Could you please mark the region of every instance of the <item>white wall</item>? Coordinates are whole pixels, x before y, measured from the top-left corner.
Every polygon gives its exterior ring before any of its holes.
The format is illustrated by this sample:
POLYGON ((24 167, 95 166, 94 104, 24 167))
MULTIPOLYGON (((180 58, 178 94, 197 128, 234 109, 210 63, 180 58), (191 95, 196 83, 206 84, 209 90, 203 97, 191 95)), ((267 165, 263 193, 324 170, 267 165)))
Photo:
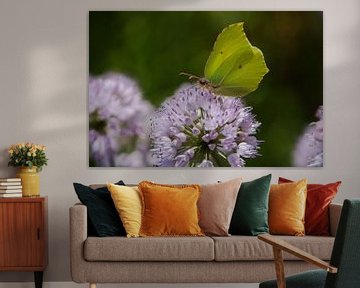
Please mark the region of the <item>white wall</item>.
MULTIPOLYGON (((68 208, 77 201, 71 182, 96 183, 122 179, 131 184, 143 179, 171 183, 212 182, 219 179, 224 180, 239 176, 249 179, 272 172, 275 180, 279 175, 294 178, 308 177, 313 182, 324 183, 340 179, 344 182, 336 199, 341 202, 345 197, 360 197, 360 131, 359 127, 360 87, 360 2, 356 0, 339 1, 317 0, 290 1, 282 0, 197 0, 169 1, 164 0, 124 1, 116 0, 112 1, 80 0, 75 1, 55 0, 34 0, 30 1, 10 0, 1 0, 0 7, 0 177, 13 176, 16 169, 6 167, 8 159, 5 150, 11 144, 23 141, 34 141, 48 146, 49 165, 41 174, 41 194, 49 196, 49 265, 45 275, 45 281, 69 281, 68 208), (87 84, 88 62, 87 42, 89 10, 123 10, 127 9, 138 10, 315 10, 324 10, 324 69, 325 167, 318 169, 279 168, 213 169, 96 169, 87 167, 87 84)), ((0 273, 0 281, 32 281, 32 275, 28 273, 0 273)))

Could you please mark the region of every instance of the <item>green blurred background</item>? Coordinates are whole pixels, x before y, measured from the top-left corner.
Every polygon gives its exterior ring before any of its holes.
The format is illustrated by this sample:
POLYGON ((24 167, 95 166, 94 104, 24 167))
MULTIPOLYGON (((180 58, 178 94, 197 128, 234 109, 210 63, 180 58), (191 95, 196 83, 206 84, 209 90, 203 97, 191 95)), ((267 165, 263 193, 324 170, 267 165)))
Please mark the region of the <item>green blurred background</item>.
POLYGON ((246 167, 287 167, 292 166, 292 152, 297 139, 307 124, 315 120, 314 115, 318 106, 323 104, 323 16, 321 11, 291 12, 245 12, 241 11, 231 12, 150 12, 128 11, 90 11, 89 16, 89 73, 94 76, 111 71, 124 73, 136 79, 143 91, 145 97, 157 107, 182 83, 187 81, 186 77, 178 75, 182 71, 202 76, 206 61, 218 34, 228 25, 237 22, 245 22, 245 32, 252 45, 261 49, 270 72, 266 75, 256 91, 244 97, 244 102, 253 107, 258 119, 262 124, 256 138, 264 141, 260 150, 262 156, 246 161, 246 167))

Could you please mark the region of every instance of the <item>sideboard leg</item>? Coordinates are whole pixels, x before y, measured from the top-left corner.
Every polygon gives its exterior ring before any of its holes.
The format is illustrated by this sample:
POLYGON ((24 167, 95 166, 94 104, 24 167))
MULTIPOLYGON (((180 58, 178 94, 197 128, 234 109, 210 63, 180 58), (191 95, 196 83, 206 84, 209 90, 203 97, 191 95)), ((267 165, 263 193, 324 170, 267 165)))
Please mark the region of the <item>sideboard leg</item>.
POLYGON ((43 280, 43 271, 35 271, 34 273, 35 283, 35 287, 38 288, 42 288, 43 280))
POLYGON ((96 288, 96 284, 94 283, 89 283, 89 288, 96 288))

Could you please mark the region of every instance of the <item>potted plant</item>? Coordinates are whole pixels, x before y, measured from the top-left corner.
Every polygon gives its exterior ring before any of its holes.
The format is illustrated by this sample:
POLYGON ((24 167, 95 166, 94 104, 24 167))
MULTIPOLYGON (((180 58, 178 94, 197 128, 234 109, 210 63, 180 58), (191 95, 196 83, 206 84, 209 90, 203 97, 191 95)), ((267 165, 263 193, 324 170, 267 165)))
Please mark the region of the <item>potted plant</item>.
POLYGON ((41 171, 43 166, 47 165, 48 160, 45 153, 46 148, 45 146, 27 142, 28 143, 22 143, 9 146, 8 152, 10 157, 10 161, 8 162, 8 166, 19 167, 17 177, 21 178, 22 186, 22 193, 24 197, 39 196, 39 176, 38 172, 41 171))

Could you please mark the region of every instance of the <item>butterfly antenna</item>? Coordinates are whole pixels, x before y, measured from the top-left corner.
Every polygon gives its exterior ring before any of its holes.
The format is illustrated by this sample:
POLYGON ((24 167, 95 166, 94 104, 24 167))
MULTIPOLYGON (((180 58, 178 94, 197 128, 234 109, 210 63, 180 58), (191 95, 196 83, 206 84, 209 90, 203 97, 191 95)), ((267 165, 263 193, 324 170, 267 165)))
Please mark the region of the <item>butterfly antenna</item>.
POLYGON ((189 73, 183 72, 182 72, 178 75, 183 75, 188 77, 189 80, 194 80, 192 79, 200 80, 201 78, 195 75, 189 73))

